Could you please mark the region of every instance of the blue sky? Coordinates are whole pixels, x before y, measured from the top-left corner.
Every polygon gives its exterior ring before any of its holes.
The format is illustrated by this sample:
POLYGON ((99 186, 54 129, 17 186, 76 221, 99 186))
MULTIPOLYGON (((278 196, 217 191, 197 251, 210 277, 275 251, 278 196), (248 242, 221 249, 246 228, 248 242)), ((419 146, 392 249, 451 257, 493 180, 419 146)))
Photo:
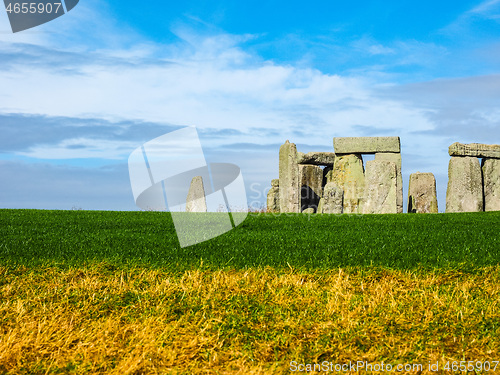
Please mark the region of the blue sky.
POLYGON ((437 176, 440 211, 444 211, 448 161, 447 147, 454 142, 500 143, 500 0, 472 1, 365 1, 355 2, 325 1, 232 1, 148 2, 146 6, 136 2, 82 0, 69 14, 35 28, 12 35, 5 10, 0 11, 0 208, 18 208, 135 210, 127 169, 129 152, 151 139, 184 126, 197 126, 208 162, 231 162, 240 165, 246 183, 249 203, 256 205, 264 202, 264 194, 278 174, 278 149, 286 139, 297 144, 299 151, 331 151, 334 136, 401 136, 405 196, 411 172, 432 172, 437 176))

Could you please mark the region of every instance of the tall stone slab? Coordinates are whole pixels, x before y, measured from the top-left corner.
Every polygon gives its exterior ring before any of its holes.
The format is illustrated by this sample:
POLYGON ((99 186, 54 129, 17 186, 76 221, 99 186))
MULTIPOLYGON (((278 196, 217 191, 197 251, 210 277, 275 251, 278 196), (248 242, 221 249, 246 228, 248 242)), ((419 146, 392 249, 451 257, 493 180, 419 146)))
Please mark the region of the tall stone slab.
POLYGON ((400 153, 375 153, 375 160, 379 160, 390 161, 395 163, 397 168, 397 213, 403 213, 404 198, 403 197, 403 189, 402 166, 402 159, 400 153))
POLYGON ((287 141, 280 147, 279 156, 279 192, 280 212, 287 212, 296 213, 300 212, 300 197, 299 174, 299 170, 297 162, 297 152, 296 145, 287 141))
POLYGON ((490 145, 474 143, 470 144, 464 144, 457 142, 449 146, 449 156, 466 156, 484 158, 493 158, 500 159, 500 145, 490 145))
POLYGON ((365 180, 366 185, 362 208, 362 213, 367 214, 376 214, 397 213, 397 167, 394 162, 379 160, 373 160, 366 163, 365 180))
POLYGON ((482 166, 483 177, 484 195, 484 211, 500 211, 500 159, 483 159, 482 166))
POLYGON ((333 214, 343 214, 343 198, 344 194, 343 190, 334 183, 330 182, 325 185, 323 191, 323 196, 320 201, 318 208, 318 213, 333 214))
POLYGON ((393 153, 400 153, 400 137, 335 137, 333 140, 335 154, 363 154, 386 153, 390 152, 393 153))
POLYGON ((279 199, 279 181, 278 179, 274 179, 271 184, 271 188, 268 192, 267 197, 267 212, 277 213, 280 212, 279 199))
POLYGON ((313 208, 315 212, 316 212, 320 199, 323 193, 323 170, 319 166, 313 165, 299 165, 299 180, 301 203, 301 212, 309 208, 313 208))
POLYGON ((202 176, 195 176, 192 180, 190 186, 186 202, 186 212, 207 212, 207 209, 205 193, 202 176))
POLYGON ((358 154, 350 154, 348 155, 338 155, 336 156, 334 165, 332 170, 327 173, 326 178, 326 183, 332 182, 337 186, 342 189, 344 193, 343 202, 343 213, 360 213, 360 204, 363 198, 365 187, 365 177, 362 157, 358 154))
POLYGON ((479 160, 475 157, 451 157, 449 164, 448 175, 448 184, 446 200, 446 212, 478 212, 483 211, 484 204, 483 199, 482 174, 479 160))
POLYGON ((436 181, 434 175, 431 173, 422 173, 418 172, 410 175, 408 199, 408 213, 438 213, 438 205, 436 189, 436 181))

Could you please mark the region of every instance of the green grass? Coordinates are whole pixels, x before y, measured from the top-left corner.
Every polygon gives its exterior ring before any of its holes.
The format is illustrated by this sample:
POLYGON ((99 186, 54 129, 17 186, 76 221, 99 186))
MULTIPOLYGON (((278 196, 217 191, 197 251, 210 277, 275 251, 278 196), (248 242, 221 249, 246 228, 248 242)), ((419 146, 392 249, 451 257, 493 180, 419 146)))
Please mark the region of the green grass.
POLYGON ((396 269, 435 268, 473 268, 496 265, 500 259, 500 212, 426 215, 420 214, 384 215, 292 215, 252 214, 237 228, 211 240, 185 248, 179 246, 170 214, 157 212, 62 211, 40 210, 0 210, 0 262, 4 264, 32 266, 58 264, 67 266, 107 262, 113 265, 148 266, 181 271, 200 267, 210 269, 260 267, 289 268, 308 270, 342 267, 378 266, 396 269))
POLYGON ((433 215, 293 215, 251 214, 239 227, 216 238, 190 247, 180 248, 170 214, 155 212, 132 212, 0 210, 0 374, 88 374, 290 374, 290 362, 306 363, 362 361, 393 364, 440 362, 441 368, 450 361, 497 362, 500 352, 500 213, 437 214, 433 215))

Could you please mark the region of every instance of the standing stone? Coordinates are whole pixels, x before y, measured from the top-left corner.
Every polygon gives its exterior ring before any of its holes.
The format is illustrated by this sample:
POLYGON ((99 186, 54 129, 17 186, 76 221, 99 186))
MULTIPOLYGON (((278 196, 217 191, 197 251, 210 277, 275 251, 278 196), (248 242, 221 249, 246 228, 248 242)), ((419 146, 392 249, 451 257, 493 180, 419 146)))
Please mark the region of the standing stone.
POLYGON ((324 187, 327 183, 328 176, 329 176, 332 174, 330 173, 333 169, 333 164, 332 166, 328 166, 324 168, 323 169, 323 179, 322 186, 324 187))
POLYGON ((271 184, 271 188, 268 193, 267 196, 267 212, 277 213, 280 212, 279 201, 279 180, 277 179, 273 179, 271 184))
POLYGON ((279 156, 279 196, 280 212, 284 213, 287 212, 293 212, 297 213, 300 212, 300 198, 299 171, 297 161, 297 152, 296 145, 287 141, 280 147, 279 156))
POLYGON ((431 173, 422 173, 418 172, 410 175, 408 199, 408 213, 438 213, 438 206, 436 188, 436 181, 434 175, 431 173))
POLYGON ((207 208, 204 188, 202 176, 195 176, 192 180, 190 186, 187 197, 186 206, 186 212, 207 212, 207 208))
POLYGON ((333 169, 327 173, 326 183, 332 182, 337 186, 342 189, 344 193, 343 202, 343 213, 360 213, 360 205, 362 201, 365 187, 365 178, 363 166, 363 161, 361 155, 357 154, 351 154, 349 155, 337 155, 335 161, 333 169))
POLYGON ((482 175, 479 160, 475 157, 451 157, 449 164, 448 177, 448 184, 446 200, 446 212, 478 212, 483 211, 483 198, 482 175))
POLYGON ((500 211, 500 159, 483 159, 482 166, 483 175, 484 197, 484 205, 485 211, 500 211))
POLYGON ((394 162, 379 160, 374 160, 366 162, 366 169, 365 180, 366 186, 362 209, 362 213, 367 214, 375 213, 380 214, 393 213, 397 213, 397 167, 394 162))
POLYGON ((319 203, 319 201, 322 195, 323 171, 319 166, 313 165, 299 165, 299 176, 301 199, 301 211, 304 211, 305 209, 312 208, 316 211, 319 203))
POLYGON ((343 214, 343 202, 344 194, 343 190, 334 183, 330 182, 324 186, 323 196, 320 201, 318 208, 318 213, 333 214, 343 214))
POLYGON ((335 137, 333 140, 335 154, 368 154, 393 152, 394 153, 400 153, 400 137, 335 137))
POLYGON ((395 163, 397 168, 397 213, 403 213, 403 206, 404 202, 403 193, 403 186, 402 171, 401 173, 402 167, 402 161, 400 153, 375 153, 375 160, 383 160, 390 161, 395 163))

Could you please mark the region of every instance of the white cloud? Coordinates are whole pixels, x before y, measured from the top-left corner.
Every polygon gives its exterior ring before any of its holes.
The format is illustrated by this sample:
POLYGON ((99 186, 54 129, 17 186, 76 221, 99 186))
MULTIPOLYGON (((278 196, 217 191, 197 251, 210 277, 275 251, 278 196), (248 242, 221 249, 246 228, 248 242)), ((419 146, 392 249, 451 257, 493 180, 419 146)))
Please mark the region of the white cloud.
POLYGON ((30 57, 17 62, 16 69, 1 73, 0 80, 2 101, 0 111, 51 116, 90 117, 114 120, 140 120, 218 129, 237 129, 247 133, 246 139, 237 139, 244 142, 263 142, 261 138, 251 135, 250 129, 256 127, 276 130, 282 139, 293 130, 311 128, 310 143, 331 144, 333 134, 349 133, 354 125, 385 129, 392 128, 396 133, 405 131, 406 124, 411 123, 414 129, 428 129, 430 125, 420 111, 392 100, 377 98, 375 83, 362 78, 329 75, 311 68, 300 68, 263 61, 243 50, 239 45, 246 37, 222 35, 203 38, 189 34, 187 43, 165 46, 163 57, 150 64, 129 64, 132 60, 141 61, 152 58, 151 54, 161 50, 161 46, 133 47, 134 59, 125 49, 108 53, 115 59, 109 64, 106 51, 86 52, 85 59, 74 65, 74 55, 66 62, 57 55, 51 68, 50 55, 44 65, 32 66, 30 57))
MULTIPOLYGON (((439 31, 444 35, 456 37, 467 40, 476 40, 476 44, 478 42, 484 43, 485 36, 484 35, 485 28, 483 23, 492 20, 497 21, 500 17, 500 0, 487 0, 463 13, 454 21, 439 31), (476 35, 480 35, 480 38, 476 38, 476 35)), ((498 35, 493 35, 492 39, 498 39, 498 35)))
POLYGON ((473 13, 486 15, 490 14, 491 11, 497 10, 496 7, 500 4, 500 0, 488 0, 483 2, 469 11, 469 13, 473 13))
POLYGON ((38 159, 87 159, 87 158, 123 160, 137 146, 136 142, 118 141, 113 141, 100 139, 80 138, 73 138, 63 140, 57 144, 32 146, 27 152, 16 152, 17 155, 38 159))

